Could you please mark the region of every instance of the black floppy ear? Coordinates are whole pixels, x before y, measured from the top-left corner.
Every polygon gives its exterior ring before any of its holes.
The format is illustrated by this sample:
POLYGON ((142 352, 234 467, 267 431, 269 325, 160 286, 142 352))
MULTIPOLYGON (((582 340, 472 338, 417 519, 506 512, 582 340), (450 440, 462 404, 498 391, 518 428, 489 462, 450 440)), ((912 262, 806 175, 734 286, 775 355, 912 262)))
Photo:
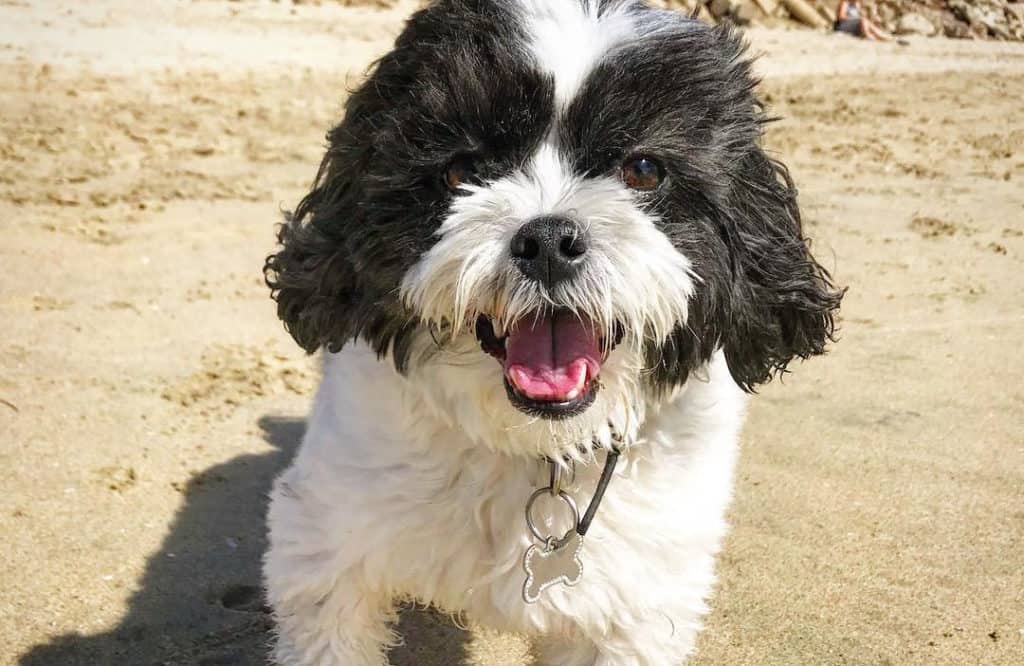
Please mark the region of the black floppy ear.
POLYGON ((277 252, 267 257, 264 267, 265 280, 277 305, 278 315, 291 335, 302 348, 311 354, 323 346, 334 352, 359 334, 359 321, 366 298, 343 242, 325 233, 320 222, 328 212, 324 210, 334 200, 342 198, 347 187, 344 177, 333 167, 329 153, 324 159, 313 188, 279 228, 277 239, 280 246, 277 252))
POLYGON ((334 353, 356 338, 364 339, 380 357, 391 352, 396 369, 403 372, 409 359, 411 333, 416 325, 414 319, 402 306, 396 294, 402 268, 393 258, 387 236, 365 218, 362 185, 350 175, 362 172, 370 154, 370 149, 348 138, 361 135, 352 129, 350 118, 363 116, 351 110, 345 121, 327 135, 329 147, 320 167, 313 187, 280 227, 278 233, 279 250, 267 257, 264 266, 265 280, 277 305, 278 316, 298 344, 310 354, 323 347, 334 353))
POLYGON ((834 315, 845 292, 834 287, 828 273, 814 258, 803 235, 796 190, 785 166, 767 156, 756 146, 747 155, 735 176, 724 215, 731 218, 724 226, 732 263, 731 292, 721 301, 727 320, 718 333, 732 377, 747 391, 783 372, 794 357, 804 359, 824 352, 826 343, 834 336, 834 315))

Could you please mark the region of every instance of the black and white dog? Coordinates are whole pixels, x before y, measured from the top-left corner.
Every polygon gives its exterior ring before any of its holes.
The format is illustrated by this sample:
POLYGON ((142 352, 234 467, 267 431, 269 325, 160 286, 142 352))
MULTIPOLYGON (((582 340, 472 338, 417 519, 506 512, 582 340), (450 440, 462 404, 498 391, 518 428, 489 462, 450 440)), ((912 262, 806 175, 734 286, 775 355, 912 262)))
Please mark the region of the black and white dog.
POLYGON ((301 451, 273 489, 265 577, 278 628, 275 658, 279 664, 385 664, 397 602, 413 598, 493 627, 532 635, 544 664, 678 664, 692 652, 714 579, 747 391, 783 370, 792 359, 823 353, 842 294, 807 251, 793 186, 785 170, 758 147, 765 119, 738 35, 629 0, 440 0, 419 11, 348 102, 311 190, 279 232, 280 250, 266 261, 265 273, 288 331, 309 353, 326 347, 322 380, 301 451), (524 552, 556 556, 573 539, 567 574, 549 574, 542 589, 524 590, 524 552), (606 466, 613 478, 581 551, 568 502, 586 507, 606 466), (561 477, 562 502, 543 499, 532 509, 539 542, 523 519, 528 497, 548 483, 548 466, 576 470, 561 477))

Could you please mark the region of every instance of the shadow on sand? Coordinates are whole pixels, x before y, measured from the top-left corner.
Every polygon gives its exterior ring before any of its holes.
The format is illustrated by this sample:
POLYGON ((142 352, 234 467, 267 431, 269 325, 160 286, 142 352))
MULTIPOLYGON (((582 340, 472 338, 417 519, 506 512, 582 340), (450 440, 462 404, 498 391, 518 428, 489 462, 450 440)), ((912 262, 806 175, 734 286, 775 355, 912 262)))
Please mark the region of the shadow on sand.
MULTIPOLYGON (((264 526, 267 496, 273 480, 294 456, 305 429, 305 421, 266 416, 259 421, 264 437, 276 450, 264 455, 245 455, 209 469, 191 479, 185 491, 185 500, 160 550, 148 561, 145 573, 121 623, 108 633, 93 635, 67 634, 30 650, 19 660, 20 666, 94 666, 107 664, 189 666, 244 666, 265 664, 272 623, 263 601, 260 579, 260 561, 266 545, 264 526)), ((407 643, 391 652, 391 661, 397 666, 448 666, 463 663, 467 635, 435 612, 404 610, 398 628, 407 643)))

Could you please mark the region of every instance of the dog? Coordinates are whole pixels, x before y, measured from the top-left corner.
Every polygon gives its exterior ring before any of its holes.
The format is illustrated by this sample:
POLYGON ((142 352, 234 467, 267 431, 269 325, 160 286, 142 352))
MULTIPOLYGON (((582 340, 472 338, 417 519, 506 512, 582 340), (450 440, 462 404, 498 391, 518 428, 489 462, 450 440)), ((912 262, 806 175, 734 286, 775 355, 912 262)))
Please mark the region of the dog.
POLYGON ((437 0, 413 14, 398 39, 348 98, 343 120, 327 134, 328 147, 311 190, 278 229, 279 246, 263 267, 280 317, 298 344, 310 353, 324 349, 322 377, 300 451, 272 489, 264 583, 276 623, 274 658, 281 665, 372 665, 387 663, 398 603, 415 599, 487 626, 532 636, 540 664, 577 665, 679 664, 692 654, 714 581, 747 395, 800 359, 823 353, 833 338, 842 292, 810 253, 789 172, 759 147, 766 118, 743 42, 735 31, 631 0, 437 0))

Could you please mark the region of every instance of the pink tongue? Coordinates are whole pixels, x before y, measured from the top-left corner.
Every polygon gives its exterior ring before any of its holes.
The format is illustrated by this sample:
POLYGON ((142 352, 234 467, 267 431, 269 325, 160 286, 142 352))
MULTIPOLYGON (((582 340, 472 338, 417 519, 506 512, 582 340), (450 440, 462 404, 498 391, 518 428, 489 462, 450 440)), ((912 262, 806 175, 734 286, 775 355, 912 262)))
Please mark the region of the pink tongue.
POLYGON ((588 380, 596 377, 602 367, 598 336, 591 323, 567 312, 560 312, 552 316, 540 317, 527 316, 509 331, 506 346, 505 373, 511 383, 523 394, 532 399, 553 402, 562 402, 574 399, 584 391, 588 380))

